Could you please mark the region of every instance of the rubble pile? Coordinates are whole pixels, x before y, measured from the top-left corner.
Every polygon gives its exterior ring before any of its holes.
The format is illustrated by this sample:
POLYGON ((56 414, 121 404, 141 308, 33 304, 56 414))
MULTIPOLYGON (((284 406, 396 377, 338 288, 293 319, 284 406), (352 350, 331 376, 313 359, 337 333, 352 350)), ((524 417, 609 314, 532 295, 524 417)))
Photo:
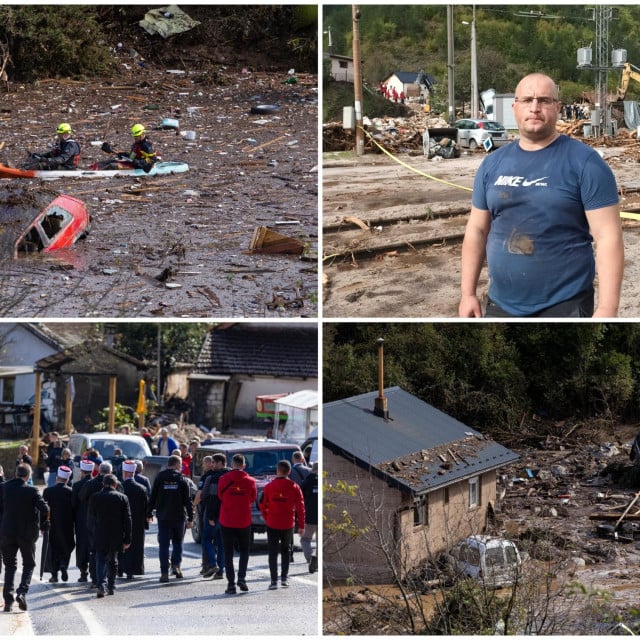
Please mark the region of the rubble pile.
MULTIPOLYGON (((423 150, 423 134, 428 129, 446 128, 450 126, 440 117, 429 117, 425 114, 419 114, 409 118, 394 118, 390 117, 374 118, 363 118, 364 130, 370 135, 365 135, 365 151, 380 152, 373 140, 392 153, 404 153, 423 150)), ((323 151, 341 151, 353 149, 355 138, 354 132, 343 128, 343 122, 332 122, 323 125, 323 151)))
MULTIPOLYGON (((538 446, 528 446, 518 451, 521 456, 519 461, 504 469, 497 486, 497 530, 515 540, 536 559, 547 561, 571 560, 581 567, 602 563, 614 563, 635 551, 635 544, 625 545, 640 538, 640 529, 636 532, 636 525, 621 518, 615 535, 611 526, 625 511, 634 500, 639 473, 629 458, 632 436, 626 441, 598 442, 599 438, 585 441, 584 437, 562 440, 561 436, 545 436, 538 446), (610 523, 608 529, 598 525, 599 521, 610 523)), ((639 508, 635 507, 626 511, 629 521, 639 508)), ((575 425, 575 432, 591 430, 583 425, 575 425)))

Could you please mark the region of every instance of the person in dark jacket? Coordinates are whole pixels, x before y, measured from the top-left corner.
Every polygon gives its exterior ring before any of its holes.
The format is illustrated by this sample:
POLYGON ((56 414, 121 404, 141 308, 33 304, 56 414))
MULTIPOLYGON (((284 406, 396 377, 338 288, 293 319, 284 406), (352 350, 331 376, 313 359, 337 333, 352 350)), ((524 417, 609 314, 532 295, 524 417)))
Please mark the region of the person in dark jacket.
POLYGON ((159 473, 153 485, 151 497, 148 508, 148 519, 152 520, 155 509, 158 526, 159 557, 161 574, 160 581, 164 583, 169 581, 169 549, 171 544, 171 569, 176 578, 183 578, 181 567, 183 543, 185 528, 191 528, 193 520, 193 508, 190 488, 187 478, 180 473, 182 462, 180 455, 171 455, 167 463, 167 468, 159 473))
POLYGON ((269 589, 277 589, 278 569, 278 555, 281 554, 281 587, 289 587, 288 574, 290 556, 296 519, 303 524, 299 527, 300 536, 304 533, 305 511, 304 501, 301 490, 297 483, 290 479, 291 465, 287 460, 281 460, 277 466, 276 478, 265 486, 260 504, 260 509, 267 525, 267 535, 268 553, 271 582, 269 589))
POLYGON ((131 545, 122 555, 119 567, 122 574, 126 574, 127 579, 131 579, 136 575, 141 575, 145 574, 144 563, 144 556, 145 534, 148 524, 147 515, 149 498, 145 488, 135 480, 136 465, 135 461, 125 460, 122 465, 123 483, 123 490, 129 501, 132 521, 132 534, 131 545))
POLYGON ((315 534, 317 540, 318 515, 318 463, 314 462, 311 467, 311 471, 302 483, 301 490, 304 498, 305 508, 305 525, 303 534, 301 534, 300 539, 301 546, 306 560, 309 565, 309 572, 314 573, 317 569, 317 555, 313 554, 311 542, 315 534))
POLYGON ((75 545, 74 525, 75 521, 73 506, 73 494, 72 489, 67 483, 73 471, 68 467, 63 465, 58 468, 56 484, 52 487, 47 487, 43 492, 43 497, 50 509, 50 528, 46 570, 52 573, 49 582, 58 583, 58 572, 60 572, 62 581, 67 583, 70 557, 75 545))
POLYGON ((221 527, 219 520, 220 506, 218 495, 219 479, 230 470, 226 465, 226 455, 222 453, 215 453, 212 458, 212 473, 205 482, 203 491, 206 501, 203 516, 203 546, 206 552, 209 570, 203 574, 204 578, 222 579, 224 575, 225 558, 221 527))
POLYGON ((109 596, 114 594, 118 560, 118 553, 128 549, 131 543, 132 522, 128 498, 124 494, 117 490, 118 481, 115 475, 108 473, 102 478, 103 486, 102 490, 92 495, 88 506, 87 521, 93 526, 94 546, 96 557, 97 598, 103 598, 106 591, 109 596))
POLYGON ((39 532, 48 529, 49 508, 36 487, 28 485, 32 471, 30 465, 20 464, 16 469, 16 477, 2 484, 0 494, 0 545, 5 566, 5 577, 3 590, 4 608, 6 612, 10 611, 14 600, 14 582, 17 569, 17 553, 21 554, 23 570, 15 598, 21 610, 27 611, 26 599, 35 565, 35 550, 39 532))
MULTIPOLYGON (((89 460, 81 460, 80 464, 81 478, 72 485, 72 495, 75 518, 76 558, 76 565, 80 571, 80 576, 77 582, 87 582, 88 578, 90 555, 90 548, 89 531, 87 527, 87 520, 88 500, 84 501, 80 499, 80 494, 85 484, 91 480, 94 467, 94 463, 89 460)), ((92 575, 93 580, 96 575, 92 575)))
POLYGON ((143 463, 139 460, 135 460, 136 468, 136 473, 134 477, 134 480, 143 486, 147 492, 147 495, 150 496, 152 488, 150 481, 148 477, 142 474, 143 468, 143 463))
MULTIPOLYGON (((103 480, 106 475, 112 474, 112 466, 110 462, 105 461, 100 464, 98 471, 98 475, 87 482, 82 489, 79 497, 82 502, 86 503, 87 513, 93 495, 99 492, 103 489, 103 480)), ((94 588, 98 586, 97 577, 96 559, 95 536, 96 527, 95 522, 88 518, 86 519, 89 541, 89 571, 92 581, 91 586, 94 588)), ((120 491, 122 487, 117 483, 117 487, 120 491)))
POLYGON ((31 154, 27 168, 31 169, 50 170, 74 170, 79 166, 81 154, 80 145, 74 140, 71 126, 67 123, 62 123, 58 125, 56 132, 56 143, 52 150, 41 153, 31 154))
POLYGON ((46 464, 46 469, 49 473, 47 484, 50 487, 54 485, 56 480, 58 467, 62 464, 62 454, 64 449, 64 445, 57 432, 54 431, 49 434, 49 443, 47 447, 46 464))
POLYGON ((221 526, 224 550, 225 568, 228 585, 225 594, 237 594, 235 578, 234 559, 234 549, 237 548, 239 553, 238 579, 237 584, 241 591, 248 591, 246 576, 248 565, 251 536, 252 512, 252 506, 255 502, 257 495, 256 481, 244 471, 245 466, 245 457, 241 454, 234 454, 232 461, 231 470, 220 478, 218 485, 218 497, 220 501, 220 512, 219 521, 221 526))

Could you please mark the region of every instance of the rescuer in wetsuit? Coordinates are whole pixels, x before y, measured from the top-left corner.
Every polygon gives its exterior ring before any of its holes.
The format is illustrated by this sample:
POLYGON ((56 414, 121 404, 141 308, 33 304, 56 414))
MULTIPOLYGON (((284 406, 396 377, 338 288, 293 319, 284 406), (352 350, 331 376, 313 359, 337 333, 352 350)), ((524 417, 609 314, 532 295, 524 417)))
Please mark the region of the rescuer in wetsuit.
POLYGON ((66 123, 62 123, 58 125, 56 132, 57 136, 56 140, 56 144, 51 150, 41 153, 30 154, 28 165, 24 168, 46 170, 75 170, 79 165, 81 154, 80 146, 72 136, 72 130, 70 124, 66 123))

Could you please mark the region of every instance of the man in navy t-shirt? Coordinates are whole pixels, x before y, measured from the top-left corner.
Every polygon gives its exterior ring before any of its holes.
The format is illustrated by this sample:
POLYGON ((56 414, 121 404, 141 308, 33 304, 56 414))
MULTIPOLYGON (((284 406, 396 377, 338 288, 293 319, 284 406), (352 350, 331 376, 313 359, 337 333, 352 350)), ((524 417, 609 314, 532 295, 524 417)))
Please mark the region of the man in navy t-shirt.
POLYGON ((492 317, 613 317, 617 315, 623 269, 624 253, 616 183, 612 172, 597 152, 580 142, 558 133, 555 126, 561 109, 556 85, 548 76, 538 73, 525 76, 518 85, 513 107, 520 134, 519 140, 495 151, 484 160, 475 178, 471 211, 462 248, 461 300, 458 313, 462 317, 482 317, 481 305, 476 290, 485 255, 488 263, 490 283, 485 315, 492 317), (594 279, 598 273, 598 305, 594 304, 594 279), (594 260, 593 240, 597 246, 594 260))

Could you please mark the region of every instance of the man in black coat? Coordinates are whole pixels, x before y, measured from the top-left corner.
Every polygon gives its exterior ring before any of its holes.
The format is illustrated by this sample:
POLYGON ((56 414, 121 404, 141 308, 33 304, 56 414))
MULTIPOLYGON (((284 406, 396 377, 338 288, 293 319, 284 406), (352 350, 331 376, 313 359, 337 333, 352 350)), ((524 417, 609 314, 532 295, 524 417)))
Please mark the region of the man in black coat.
POLYGON ((3 594, 5 611, 9 612, 14 601, 14 581, 17 568, 17 553, 20 552, 23 568, 22 574, 15 598, 21 610, 27 611, 26 597, 35 565, 35 549, 39 531, 45 531, 48 527, 49 508, 36 487, 28 485, 31 475, 31 466, 21 463, 16 467, 15 478, 2 484, 0 495, 0 545, 5 566, 5 576, 3 594))
POLYGON ((52 573, 49 583, 58 583, 58 572, 60 572, 62 581, 67 583, 70 557, 75 545, 74 525, 75 521, 73 506, 73 493, 71 487, 67 483, 72 473, 69 467, 63 465, 58 468, 56 483, 53 487, 47 487, 43 492, 43 497, 50 509, 49 553, 47 557, 47 565, 46 570, 52 573))
MULTIPOLYGON (((96 477, 89 480, 81 490, 79 495, 80 501, 85 503, 88 510, 92 496, 102 490, 103 486, 103 480, 105 476, 112 473, 112 466, 110 462, 104 461, 99 465, 99 473, 96 477)), ((88 530, 89 548, 89 571, 92 582, 91 587, 98 587, 96 573, 96 557, 94 539, 95 523, 87 517, 86 524, 88 530)), ((121 485, 117 488, 121 489, 121 485)))
POLYGON ((91 480, 94 467, 93 461, 85 460, 81 460, 80 465, 81 475, 81 479, 75 482, 72 487, 72 499, 75 518, 76 558, 76 565, 80 571, 80 576, 77 582, 88 582, 88 577, 90 554, 90 549, 89 532, 87 526, 87 519, 88 501, 84 501, 80 499, 80 494, 85 484, 91 480))
POLYGON ((147 512, 149 499, 145 488, 135 480, 136 462, 127 459, 122 465, 123 483, 123 490, 129 501, 132 520, 132 538, 131 545, 122 555, 120 565, 120 572, 127 575, 127 579, 132 579, 134 575, 141 575, 145 574, 144 563, 145 532, 148 527, 147 512))
POLYGON ((113 596, 118 565, 118 553, 129 548, 131 543, 132 522, 128 498, 116 489, 118 481, 115 475, 108 474, 103 477, 103 488, 100 492, 93 494, 89 502, 87 521, 92 523, 93 529, 93 541, 96 557, 97 598, 103 598, 106 593, 113 596))
POLYGON ((171 544, 171 568, 176 578, 183 578, 181 567, 183 543, 185 528, 191 528, 193 520, 193 508, 188 481, 180 472, 182 464, 181 457, 171 455, 167 463, 167 468, 158 474, 153 485, 151 497, 148 508, 148 518, 152 519, 155 508, 158 525, 159 558, 161 573, 160 582, 165 583, 169 581, 169 550, 171 544))

